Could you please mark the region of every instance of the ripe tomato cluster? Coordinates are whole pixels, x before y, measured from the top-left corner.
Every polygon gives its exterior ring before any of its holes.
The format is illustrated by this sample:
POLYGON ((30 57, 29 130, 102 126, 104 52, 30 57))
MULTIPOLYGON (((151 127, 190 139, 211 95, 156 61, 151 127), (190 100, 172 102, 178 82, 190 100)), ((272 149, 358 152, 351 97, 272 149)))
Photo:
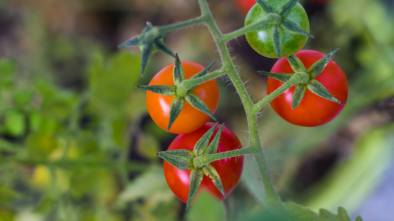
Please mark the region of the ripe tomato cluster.
MULTIPOLYGON (((148 86, 138 86, 146 91, 146 102, 148 111, 153 120, 159 127, 172 133, 179 134, 170 145, 167 151, 159 152, 158 156, 164 159, 164 171, 167 182, 170 188, 178 198, 189 205, 200 190, 206 190, 220 201, 233 190, 239 181, 242 172, 244 159, 243 155, 214 161, 203 162, 210 155, 235 150, 242 148, 239 140, 233 132, 226 127, 208 122, 211 118, 215 120, 214 114, 218 106, 219 96, 218 87, 214 77, 201 79, 209 73, 212 64, 205 68, 201 65, 190 61, 180 61, 178 54, 174 55, 162 42, 163 35, 158 35, 158 29, 149 23, 141 35, 130 40, 121 45, 137 45, 143 48, 143 56, 142 67, 144 68, 153 49, 160 50, 175 57, 175 63, 168 65, 155 75, 148 86), (190 82, 197 79, 196 85, 190 82), (192 85, 186 86, 188 81, 192 85)), ((246 1, 236 1, 243 10, 249 10, 245 20, 245 26, 260 24, 259 22, 266 22, 245 34, 249 44, 255 51, 264 56, 279 59, 270 72, 258 72, 268 76, 267 89, 268 94, 277 93, 270 103, 277 114, 290 123, 301 126, 319 126, 329 122, 338 115, 346 103, 348 90, 346 76, 338 65, 331 60, 336 50, 326 55, 319 52, 307 50, 301 50, 309 37, 309 20, 303 7, 295 0, 248 0, 246 1)))

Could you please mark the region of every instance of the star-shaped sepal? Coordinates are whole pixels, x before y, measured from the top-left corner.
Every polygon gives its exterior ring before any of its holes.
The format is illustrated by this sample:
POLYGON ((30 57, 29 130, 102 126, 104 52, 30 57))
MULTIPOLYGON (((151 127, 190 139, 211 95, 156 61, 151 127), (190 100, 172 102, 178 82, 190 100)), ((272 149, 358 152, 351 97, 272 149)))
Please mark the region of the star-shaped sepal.
POLYGON ((184 170, 191 170, 190 177, 190 188, 186 208, 188 208, 191 204, 205 175, 211 179, 216 187, 221 192, 224 197, 226 196, 222 182, 218 172, 210 163, 203 165, 199 166, 195 163, 194 159, 203 159, 204 156, 217 153, 220 138, 224 125, 223 123, 220 128, 210 143, 209 142, 214 132, 218 125, 217 122, 213 127, 208 130, 196 143, 194 147, 193 151, 182 149, 158 152, 156 155, 165 160, 172 165, 179 169, 184 170))
MULTIPOLYGON (((158 94, 169 96, 173 96, 174 98, 171 105, 170 111, 169 122, 168 126, 167 131, 169 131, 172 125, 177 118, 181 112, 184 106, 185 102, 187 102, 195 108, 206 114, 216 121, 215 117, 208 107, 206 105, 202 99, 192 92, 197 86, 191 88, 186 91, 178 90, 179 87, 184 80, 185 82, 185 77, 182 65, 177 53, 175 56, 175 64, 173 70, 173 79, 175 86, 165 85, 159 85, 137 86, 138 88, 158 94)), ((212 62, 209 66, 200 72, 195 75, 190 79, 198 78, 204 76, 208 73, 214 62, 212 62)))
POLYGON ((256 0, 256 1, 262 8, 265 12, 269 13, 276 14, 275 19, 272 20, 271 23, 273 30, 273 38, 275 51, 277 55, 279 60, 281 59, 281 43, 280 38, 281 38, 279 30, 280 28, 289 30, 290 31, 295 33, 313 38, 313 35, 312 35, 297 24, 288 19, 287 18, 291 11, 295 6, 298 2, 298 0, 291 0, 283 6, 281 11, 278 13, 275 12, 272 7, 268 4, 266 0, 256 0))
MULTIPOLYGON (((339 104, 344 105, 341 101, 334 97, 319 81, 315 80, 316 77, 320 75, 335 53, 340 49, 336 49, 325 56, 315 63, 310 67, 306 69, 302 62, 294 55, 286 57, 295 73, 304 73, 308 74, 309 78, 308 82, 303 82, 295 85, 295 89, 293 93, 292 102, 292 106, 293 110, 297 108, 300 104, 304 96, 307 89, 313 93, 323 98, 328 100, 339 104)), ((296 75, 295 74, 277 73, 263 72, 265 71, 258 71, 259 73, 269 77, 273 78, 282 82, 286 82, 296 75)))
POLYGON ((152 23, 147 22, 147 26, 142 31, 141 35, 134 37, 126 41, 118 46, 119 48, 131 46, 139 46, 142 52, 141 67, 141 76, 143 75, 145 68, 150 57, 153 52, 159 51, 175 57, 174 53, 164 44, 163 39, 166 34, 161 34, 159 29, 151 24, 152 23))

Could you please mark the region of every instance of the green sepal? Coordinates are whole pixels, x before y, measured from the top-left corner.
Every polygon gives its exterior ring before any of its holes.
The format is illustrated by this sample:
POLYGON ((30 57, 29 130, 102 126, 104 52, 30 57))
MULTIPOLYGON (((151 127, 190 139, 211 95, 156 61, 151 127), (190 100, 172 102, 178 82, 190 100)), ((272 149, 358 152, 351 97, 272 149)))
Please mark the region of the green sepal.
POLYGON ((270 13, 274 11, 273 10, 272 7, 268 4, 266 0, 256 0, 256 1, 263 9, 266 13, 270 13))
POLYGON ((300 104, 305 94, 306 90, 306 86, 301 84, 297 84, 293 93, 292 102, 292 106, 293 110, 297 108, 300 104))
POLYGON ((177 150, 161 151, 156 154, 158 156, 172 165, 179 169, 183 170, 187 170, 192 169, 193 165, 193 159, 195 155, 192 151, 184 149, 179 149, 177 150))
MULTIPOLYGON (((189 80, 194 79, 205 76, 209 71, 211 69, 215 62, 213 62, 209 65, 203 70, 190 78, 189 80)), ((189 91, 192 91, 197 87, 199 86, 197 85, 189 89, 189 91)))
POLYGON ((173 80, 175 85, 178 86, 185 80, 185 77, 182 65, 181 66, 181 62, 177 53, 176 52, 175 59, 175 64, 173 70, 173 80))
POLYGON ((269 77, 273 78, 282 82, 287 82, 293 75, 294 74, 278 73, 274 73, 262 71, 258 71, 258 73, 262 74, 269 77))
POLYGON ((190 175, 190 186, 188 198, 187 202, 186 209, 191 205, 192 201, 196 194, 201 183, 202 182, 204 173, 203 172, 201 169, 192 169, 190 175))
POLYGON ((209 177, 213 182, 214 184, 222 194, 225 198, 226 196, 221 180, 221 179, 216 169, 210 164, 207 165, 205 165, 202 169, 205 175, 209 177))
POLYGON ((291 11, 298 2, 298 0, 289 0, 289 2, 285 4, 282 8, 282 12, 281 10, 280 15, 284 18, 285 18, 289 15, 291 11))
MULTIPOLYGON (((220 128, 216 134, 214 138, 211 142, 206 150, 203 154, 213 154, 217 153, 217 151, 221 135, 224 125, 224 123, 223 123, 220 128)), ((216 129, 216 126, 215 127, 216 129)))
POLYGON ((171 105, 170 111, 169 122, 168 126, 167 131, 169 131, 172 125, 176 119, 178 117, 184 106, 185 101, 184 98, 183 98, 176 96, 173 101, 171 105))
POLYGON ((140 36, 136 36, 136 37, 130 39, 124 42, 117 47, 119 48, 131 46, 138 46, 143 44, 143 41, 140 36))
POLYGON ((202 112, 206 114, 216 121, 216 119, 215 117, 209 109, 205 104, 203 100, 202 100, 196 95, 192 93, 189 93, 189 94, 185 96, 186 101, 194 107, 202 112))
POLYGON ((321 97, 339 104, 344 105, 344 104, 332 95, 331 94, 321 83, 314 79, 313 79, 308 83, 307 87, 311 92, 321 97))
POLYGON ((164 43, 162 38, 158 38, 154 41, 155 45, 155 46, 157 50, 167 54, 173 57, 175 57, 175 55, 164 43))
POLYGON ((273 38, 274 46, 279 62, 281 58, 281 50, 280 35, 278 30, 278 26, 275 26, 273 30, 273 38))
POLYGON ((160 33, 159 29, 152 26, 151 22, 147 22, 147 26, 143 29, 141 35, 135 37, 130 39, 125 42, 124 42, 118 46, 119 48, 123 47, 132 46, 139 46, 142 52, 141 67, 141 76, 142 76, 145 70, 145 68, 152 53, 156 51, 160 51, 175 57, 174 53, 163 43, 163 39, 164 35, 160 33))
POLYGON ((308 32, 295 23, 292 22, 287 20, 282 20, 282 23, 280 23, 284 26, 283 27, 295 33, 306 36, 313 38, 314 36, 312 35, 308 32))
POLYGON ((318 75, 322 73, 322 72, 326 66, 327 65, 334 55, 339 49, 336 49, 332 51, 315 63, 310 67, 308 68, 307 72, 311 77, 313 79, 318 76, 318 75))
POLYGON ((304 65, 299 58, 294 55, 291 55, 287 57, 287 59, 292 68, 295 73, 298 72, 306 72, 306 69, 304 65))
POLYGON ((163 85, 151 85, 145 86, 141 85, 143 86, 136 86, 136 88, 137 88, 148 91, 158 94, 166 96, 175 96, 176 94, 176 88, 175 86, 163 85))
POLYGON ((148 45, 144 45, 142 46, 142 50, 141 67, 141 76, 142 76, 145 70, 145 68, 151 55, 153 51, 152 45, 150 44, 146 44, 148 45))
POLYGON ((193 151, 197 157, 203 154, 206 149, 213 134, 218 124, 217 122, 216 124, 207 131, 196 143, 194 147, 193 151))

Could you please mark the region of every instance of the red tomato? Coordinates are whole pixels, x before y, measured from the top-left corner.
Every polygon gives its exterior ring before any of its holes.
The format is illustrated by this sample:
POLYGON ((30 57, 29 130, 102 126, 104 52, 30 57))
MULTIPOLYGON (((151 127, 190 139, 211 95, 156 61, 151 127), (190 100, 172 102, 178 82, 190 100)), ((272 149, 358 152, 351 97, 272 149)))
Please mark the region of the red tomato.
MULTIPOLYGON (((184 107, 168 132, 179 134, 189 133, 194 131, 201 127, 210 120, 209 116, 190 105, 186 100, 184 107)), ((166 96, 147 91, 146 94, 146 102, 148 111, 154 122, 160 127, 165 130, 167 130, 169 119, 171 104, 174 98, 173 96, 166 96)), ((201 84, 195 88, 192 92, 203 100, 212 113, 215 113, 218 105, 219 97, 219 93, 217 84, 215 80, 211 80, 201 84)), ((174 62, 164 68, 154 76, 149 85, 174 85, 173 78, 173 72, 174 62)), ((183 61, 181 62, 185 75, 185 80, 190 78, 204 69, 203 65, 188 61, 183 61)))
MULTIPOLYGON (((294 110, 292 109, 291 102, 295 86, 294 85, 272 101, 271 100, 271 105, 277 114, 290 123, 301 126, 310 127, 319 126, 329 122, 333 119, 340 113, 344 106, 334 102, 325 99, 316 95, 307 89, 304 97, 300 105, 294 110)), ((314 79, 318 81, 336 98, 345 104, 347 100, 348 92, 348 86, 346 76, 340 67, 331 59, 322 73, 314 79)), ((325 56, 323 53, 311 50, 302 50, 294 55, 300 59, 307 69, 313 64, 325 56)), ((271 71, 273 73, 294 73, 286 57, 280 61, 276 62, 271 71)), ((267 94, 271 93, 281 86, 284 83, 272 78, 268 78, 267 87, 267 94)))
POLYGON ((256 1, 254 0, 235 0, 236 5, 239 11, 243 13, 245 15, 247 15, 248 11, 256 4, 256 1))
MULTIPOLYGON (((221 179, 226 195, 230 194, 237 184, 242 173, 244 160, 243 156, 228 158, 212 162, 211 164, 217 171, 221 179)), ((187 202, 190 186, 190 170, 181 170, 164 161, 164 172, 166 180, 170 188, 177 197, 182 201, 186 203, 187 202)), ((168 149, 169 150, 184 149, 193 150, 195 143, 215 124, 211 123, 207 123, 197 131, 187 134, 178 135, 171 144, 168 149)), ((221 136, 218 148, 218 153, 237 149, 241 148, 240 141, 232 131, 225 127, 224 126, 221 136)), ((199 188, 197 195, 201 190, 205 190, 219 200, 223 200, 223 196, 214 184, 210 178, 204 175, 203 180, 199 188)), ((212 137, 211 141, 221 126, 218 125, 212 137)))

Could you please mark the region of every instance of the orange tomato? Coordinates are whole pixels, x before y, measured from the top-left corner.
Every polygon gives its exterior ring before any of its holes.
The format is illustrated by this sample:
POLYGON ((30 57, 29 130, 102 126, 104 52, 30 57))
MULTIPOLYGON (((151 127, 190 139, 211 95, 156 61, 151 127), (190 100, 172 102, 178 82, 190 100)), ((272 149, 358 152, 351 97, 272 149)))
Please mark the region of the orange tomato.
MULTIPOLYGON (((183 134, 193 132, 201 127, 210 120, 209 116, 190 105, 186 100, 184 107, 179 115, 170 128, 169 132, 177 134, 183 134)), ((151 117, 156 124, 163 129, 167 130, 169 119, 171 104, 174 98, 173 96, 166 96, 147 91, 146 94, 146 102, 148 111, 151 117)), ((219 93, 217 84, 215 80, 210 80, 199 85, 191 92, 193 93, 203 100, 212 113, 215 113, 218 105, 219 97, 219 93)), ((174 86, 173 75, 174 62, 164 68, 154 76, 149 85, 169 85, 174 86)), ((204 69, 202 65, 189 61, 181 61, 185 76, 185 80, 190 78, 204 69)))

